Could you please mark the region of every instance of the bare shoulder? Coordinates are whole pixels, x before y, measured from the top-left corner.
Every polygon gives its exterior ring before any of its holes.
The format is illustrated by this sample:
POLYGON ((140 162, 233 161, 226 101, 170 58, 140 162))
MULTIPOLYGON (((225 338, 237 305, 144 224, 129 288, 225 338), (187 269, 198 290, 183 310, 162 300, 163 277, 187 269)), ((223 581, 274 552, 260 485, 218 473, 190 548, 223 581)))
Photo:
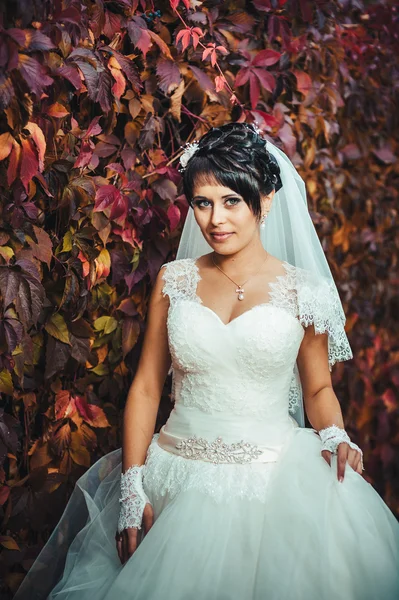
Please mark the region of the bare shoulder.
POLYGON ((287 261, 282 260, 270 254, 269 253, 269 257, 266 263, 268 263, 267 268, 268 272, 273 275, 277 276, 278 275, 284 275, 286 272, 285 266, 287 263, 287 261))

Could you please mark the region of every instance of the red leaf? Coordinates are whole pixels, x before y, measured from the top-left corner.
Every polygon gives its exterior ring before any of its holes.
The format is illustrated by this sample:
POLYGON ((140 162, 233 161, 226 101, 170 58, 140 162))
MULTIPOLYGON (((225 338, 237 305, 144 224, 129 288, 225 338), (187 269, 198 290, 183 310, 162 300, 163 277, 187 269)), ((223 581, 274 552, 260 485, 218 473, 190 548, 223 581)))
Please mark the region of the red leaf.
POLYGON ((235 82, 235 86, 241 86, 247 83, 250 75, 250 69, 246 67, 239 70, 236 76, 235 82))
POLYGON ((167 213, 169 219, 171 231, 173 231, 178 225, 180 221, 180 217, 181 215, 179 207, 175 204, 171 204, 168 208, 167 213))
POLYGON ((74 164, 74 168, 82 168, 87 166, 90 162, 93 154, 94 146, 93 142, 90 140, 82 140, 80 151, 80 153, 77 159, 74 164))
POLYGON ((44 169, 44 162, 46 146, 46 143, 43 131, 36 123, 32 122, 28 122, 28 124, 24 127, 30 131, 32 139, 34 140, 38 152, 39 160, 39 169, 41 173, 44 169))
POLYGON ((99 135, 102 131, 102 127, 99 125, 99 121, 102 117, 101 115, 96 117, 91 121, 87 130, 84 137, 87 138, 91 136, 95 136, 99 135))
POLYGON ((95 405, 88 403, 84 397, 80 396, 76 396, 75 401, 76 407, 81 417, 89 424, 94 427, 108 427, 109 423, 103 410, 103 409, 95 405))
POLYGON ((63 105, 57 102, 47 108, 47 111, 46 111, 49 116, 52 116, 57 118, 61 118, 66 116, 70 113, 69 112, 63 105))
POLYGON ((276 84, 274 76, 269 72, 263 69, 259 68, 255 68, 251 71, 257 76, 263 88, 272 93, 273 93, 276 84))
POLYGON ((74 66, 68 65, 64 65, 56 70, 55 73, 65 78, 74 86, 77 91, 82 87, 82 81, 80 77, 79 72, 74 66))
POLYGON ((21 147, 14 139, 13 146, 10 157, 9 165, 7 171, 7 182, 9 186, 13 183, 18 173, 18 168, 20 163, 21 151, 21 147))
POLYGON ((76 409, 74 400, 68 390, 61 390, 56 394, 55 405, 55 419, 58 420, 66 417, 70 417, 74 413, 76 409))
POLYGON ((94 212, 103 211, 108 208, 111 208, 109 217, 120 225, 124 225, 128 209, 128 202, 127 197, 122 194, 119 189, 112 185, 106 185, 99 188, 96 194, 94 212))
POLYGON ((257 53, 251 64, 252 66, 265 67, 270 66, 276 63, 280 60, 281 54, 274 50, 270 49, 266 49, 257 53))
POLYGON ((35 59, 24 54, 19 54, 19 61, 18 68, 25 81, 35 95, 39 97, 42 95, 44 88, 54 83, 53 79, 47 75, 45 68, 35 59))
POLYGON ((251 105, 252 109, 256 108, 260 93, 260 88, 259 81, 255 73, 251 72, 250 75, 250 93, 251 105))
POLYGON ((128 24, 128 29, 129 35, 134 46, 143 52, 144 58, 146 58, 146 55, 150 48, 152 44, 151 36, 147 28, 145 21, 140 17, 134 17, 128 24))
POLYGON ((168 60, 162 57, 158 60, 156 68, 156 72, 158 77, 158 84, 160 88, 164 93, 168 94, 172 93, 174 89, 178 86, 181 80, 181 76, 179 68, 175 61, 168 60))
POLYGON ((22 138, 21 141, 22 147, 22 151, 21 168, 20 177, 27 193, 29 188, 29 183, 34 175, 37 173, 39 166, 39 162, 36 153, 32 147, 30 140, 22 138))
POLYGON ((14 28, 9 28, 11 29, 7 29, 5 33, 9 36, 21 47, 25 47, 27 34, 26 32, 20 29, 14 28))
POLYGON ((31 51, 35 51, 39 50, 42 51, 46 51, 57 48, 56 47, 51 40, 51 39, 38 30, 28 29, 30 30, 25 30, 26 36, 26 47, 31 51))
POLYGON ((294 70, 293 72, 296 78, 297 82, 297 87, 298 91, 299 91, 306 96, 308 94, 312 87, 312 81, 309 75, 306 73, 302 71, 294 70))
POLYGON ((112 39, 116 33, 121 31, 121 16, 106 10, 105 13, 105 22, 103 28, 103 32, 108 38, 112 39))

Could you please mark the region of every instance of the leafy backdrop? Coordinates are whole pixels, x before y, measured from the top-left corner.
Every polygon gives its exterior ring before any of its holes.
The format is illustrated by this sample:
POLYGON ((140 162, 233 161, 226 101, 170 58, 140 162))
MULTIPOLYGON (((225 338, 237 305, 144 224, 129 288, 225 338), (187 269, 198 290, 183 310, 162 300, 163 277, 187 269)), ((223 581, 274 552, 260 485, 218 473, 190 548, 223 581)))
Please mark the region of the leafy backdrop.
MULTIPOLYGON (((1 593, 12 595, 60 516, 77 478, 101 455, 119 446, 122 410, 139 355, 149 294, 160 265, 173 257, 187 210, 177 166, 182 144, 199 137, 210 127, 234 120, 254 122, 289 155, 306 181, 311 214, 342 295, 354 360, 333 367, 334 387, 342 403, 347 430, 364 451, 367 477, 395 513, 399 515, 398 386, 399 382, 398 287, 398 13, 393 2, 278 0, 190 0, 152 3, 146 0, 55 0, 48 2, 22 0, 4 3, 0 20, 0 350, 0 443, 1 593)), ((165 421, 171 405, 166 384, 157 426, 165 421)))

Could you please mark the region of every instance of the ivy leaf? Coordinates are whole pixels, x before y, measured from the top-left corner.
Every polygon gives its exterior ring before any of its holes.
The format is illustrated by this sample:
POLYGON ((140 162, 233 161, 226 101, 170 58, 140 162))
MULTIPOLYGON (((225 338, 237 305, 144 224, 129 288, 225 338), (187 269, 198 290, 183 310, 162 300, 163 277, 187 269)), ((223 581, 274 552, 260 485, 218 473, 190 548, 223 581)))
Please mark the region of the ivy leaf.
POLYGON ((112 185, 103 185, 96 192, 94 212, 101 211, 105 211, 106 209, 110 209, 109 214, 110 219, 123 226, 127 217, 128 207, 128 201, 127 197, 123 195, 119 189, 112 185))
POLYGON ((50 269, 50 265, 52 257, 52 243, 50 238, 48 234, 45 230, 40 228, 33 225, 33 229, 37 240, 37 242, 27 236, 27 240, 32 250, 33 256, 39 260, 46 263, 50 269))
POLYGON ((97 427, 101 428, 110 426, 105 414, 102 408, 93 404, 89 404, 86 399, 82 396, 75 396, 75 404, 77 409, 83 420, 93 427, 97 427))
POLYGON ((23 139, 22 137, 21 141, 22 147, 22 151, 21 168, 20 177, 24 185, 26 192, 28 192, 29 188, 29 183, 31 180, 37 173, 39 169, 39 161, 36 152, 33 148, 31 143, 29 139, 23 139))
MULTIPOLYGON (((0 372, 0 392, 1 392, 7 395, 12 395, 13 393, 13 384, 11 374, 10 372, 4 369, 0 372)), ((0 463, 1 465, 1 460, 0 463)))
POLYGON ((179 84, 181 80, 181 76, 179 68, 177 64, 174 60, 164 59, 166 58, 162 57, 157 61, 156 67, 156 71, 158 79, 158 84, 160 89, 166 94, 170 95, 179 84))
POLYGON ((137 319, 127 317, 123 320, 122 331, 122 343, 123 359, 128 354, 135 345, 138 339, 140 332, 140 325, 137 319))
POLYGON ((51 315, 49 322, 48 320, 45 326, 45 330, 52 336, 65 344, 71 345, 69 336, 69 332, 67 326, 63 317, 60 313, 55 313, 51 315))
POLYGON ((18 68, 21 74, 31 91, 39 98, 40 98, 43 92, 44 88, 54 83, 53 79, 47 75, 45 68, 35 59, 26 55, 21 53, 19 56, 18 68))
POLYGON ((3 160, 8 157, 11 152, 13 145, 13 138, 11 134, 7 132, 0 135, 0 161, 3 160))
POLYGON ((6 267, 0 266, 0 290, 3 296, 4 306, 7 308, 10 304, 14 303, 19 317, 24 325, 36 324, 45 298, 44 289, 39 279, 39 274, 34 264, 29 261, 24 259, 19 259, 12 267, 6 267))
POLYGON ((46 358, 45 373, 44 375, 45 379, 49 379, 58 373, 63 371, 71 354, 70 345, 61 342, 51 335, 49 335, 47 340, 46 349, 46 358))

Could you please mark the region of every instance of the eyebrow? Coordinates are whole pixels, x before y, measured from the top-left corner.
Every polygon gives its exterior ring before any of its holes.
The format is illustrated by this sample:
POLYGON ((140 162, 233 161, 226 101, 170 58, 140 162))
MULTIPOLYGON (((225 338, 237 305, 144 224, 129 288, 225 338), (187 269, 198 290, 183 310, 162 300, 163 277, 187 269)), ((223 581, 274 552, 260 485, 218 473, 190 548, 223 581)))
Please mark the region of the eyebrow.
MULTIPOLYGON (((231 196, 236 196, 240 197, 240 195, 235 193, 236 192, 232 192, 232 193, 222 196, 222 199, 224 199, 231 196)), ((194 197, 193 196, 193 200, 198 199, 200 199, 211 200, 205 196, 202 196, 198 195, 194 197)))

